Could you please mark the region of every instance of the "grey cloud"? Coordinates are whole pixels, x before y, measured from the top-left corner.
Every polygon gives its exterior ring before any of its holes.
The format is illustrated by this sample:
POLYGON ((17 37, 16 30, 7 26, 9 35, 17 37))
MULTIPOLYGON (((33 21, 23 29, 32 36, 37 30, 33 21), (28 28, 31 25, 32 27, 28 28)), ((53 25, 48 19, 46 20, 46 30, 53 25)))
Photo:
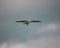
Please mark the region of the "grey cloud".
POLYGON ((11 43, 11 42, 6 42, 0 45, 0 48, 7 48, 8 47, 8 48, 60 48, 60 40, 59 39, 60 39, 60 36, 56 36, 56 37, 44 37, 36 40, 30 40, 24 43, 20 43, 20 42, 19 43, 17 42, 15 43, 13 42, 11 43), (12 44, 13 43, 13 44, 12 44))

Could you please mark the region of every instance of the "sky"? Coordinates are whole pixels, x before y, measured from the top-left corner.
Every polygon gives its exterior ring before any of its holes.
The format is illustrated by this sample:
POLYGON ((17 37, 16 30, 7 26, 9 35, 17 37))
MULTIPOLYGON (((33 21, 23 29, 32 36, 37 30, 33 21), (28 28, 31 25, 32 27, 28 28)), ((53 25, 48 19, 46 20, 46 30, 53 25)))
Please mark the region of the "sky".
POLYGON ((58 0, 0 0, 0 48, 60 48, 60 1, 58 0), (22 23, 15 23, 16 20, 40 20, 43 22, 39 23, 32 23, 27 26, 22 23))

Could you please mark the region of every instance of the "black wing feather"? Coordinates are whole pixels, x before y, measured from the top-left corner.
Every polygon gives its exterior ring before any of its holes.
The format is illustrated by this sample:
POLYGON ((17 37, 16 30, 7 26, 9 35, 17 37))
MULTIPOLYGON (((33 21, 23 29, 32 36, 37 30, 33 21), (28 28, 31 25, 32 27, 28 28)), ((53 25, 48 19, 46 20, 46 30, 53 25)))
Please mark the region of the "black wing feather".
POLYGON ((33 22, 42 22, 40 21, 30 21, 33 22))
POLYGON ((18 22, 28 22, 26 21, 15 21, 18 22))

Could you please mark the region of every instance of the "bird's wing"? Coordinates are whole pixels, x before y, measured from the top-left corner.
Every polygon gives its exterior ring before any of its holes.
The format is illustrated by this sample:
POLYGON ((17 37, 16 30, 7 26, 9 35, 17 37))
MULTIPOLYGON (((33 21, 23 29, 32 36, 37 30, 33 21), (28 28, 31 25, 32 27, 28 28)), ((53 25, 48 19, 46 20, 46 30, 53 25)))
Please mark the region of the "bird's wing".
POLYGON ((33 22, 42 22, 40 21, 30 21, 33 22))
POLYGON ((26 21, 15 21, 18 22, 28 22, 26 21))

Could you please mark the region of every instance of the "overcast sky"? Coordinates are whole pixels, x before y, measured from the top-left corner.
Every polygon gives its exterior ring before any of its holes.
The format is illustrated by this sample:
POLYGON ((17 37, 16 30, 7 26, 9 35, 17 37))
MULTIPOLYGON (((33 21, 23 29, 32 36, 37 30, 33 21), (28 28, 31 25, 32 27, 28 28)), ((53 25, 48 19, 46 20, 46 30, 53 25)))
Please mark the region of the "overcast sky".
POLYGON ((60 48, 60 1, 56 0, 0 0, 0 48, 8 48, 8 46, 11 48, 60 48), (39 23, 32 23, 28 25, 30 26, 27 26, 21 23, 15 23, 16 20, 40 20, 43 22, 39 23))

